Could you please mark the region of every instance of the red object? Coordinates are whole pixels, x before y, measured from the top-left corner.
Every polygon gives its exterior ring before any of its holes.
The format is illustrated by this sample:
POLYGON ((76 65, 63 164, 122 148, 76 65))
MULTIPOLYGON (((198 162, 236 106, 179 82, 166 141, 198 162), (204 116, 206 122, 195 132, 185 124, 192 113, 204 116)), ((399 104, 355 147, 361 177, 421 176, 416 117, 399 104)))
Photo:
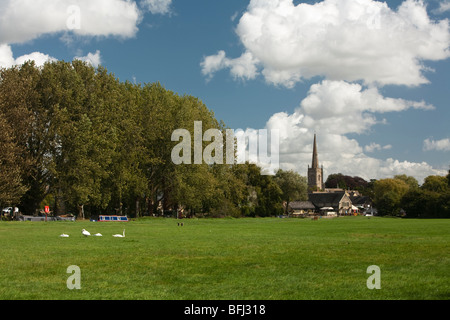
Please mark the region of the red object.
POLYGON ((44 211, 46 212, 44 213, 49 213, 50 211, 49 206, 45 206, 44 211))

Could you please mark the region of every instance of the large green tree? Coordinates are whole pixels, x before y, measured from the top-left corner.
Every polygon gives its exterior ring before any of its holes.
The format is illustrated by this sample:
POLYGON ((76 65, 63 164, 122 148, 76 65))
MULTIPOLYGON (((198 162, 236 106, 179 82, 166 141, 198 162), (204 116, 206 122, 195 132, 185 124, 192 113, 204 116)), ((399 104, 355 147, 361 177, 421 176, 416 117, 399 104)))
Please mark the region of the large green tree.
POLYGON ((27 190, 27 187, 22 179, 24 175, 23 169, 23 161, 21 158, 23 154, 22 150, 15 141, 11 123, 8 123, 2 113, 0 113, 0 144, 1 148, 0 157, 0 207, 12 205, 16 205, 19 203, 20 199, 27 190))
POLYGON ((407 176, 406 174, 402 174, 400 175, 395 175, 394 178, 395 179, 404 181, 409 187, 410 190, 419 188, 419 184, 416 178, 415 178, 411 176, 407 176))
MULTIPOLYGON (((35 89, 38 72, 33 63, 26 63, 23 66, 0 70, 0 121, 2 126, 0 135, 2 155, 3 160, 0 161, 2 181, 2 185, 0 195, 8 205, 18 204, 18 200, 30 194, 29 190, 35 185, 33 182, 41 178, 38 171, 39 163, 37 153, 41 156, 40 151, 35 149, 33 143, 36 139, 35 129, 36 125, 35 118, 33 111, 38 102, 38 95, 35 89)), ((43 144, 39 144, 38 148, 44 149, 43 144)), ((43 193, 43 189, 39 190, 43 193)))
POLYGON ((47 137, 50 141, 50 147, 47 152, 45 168, 52 175, 49 179, 49 191, 55 194, 63 194, 67 204, 77 209, 80 217, 84 219, 84 208, 86 204, 94 206, 106 207, 110 197, 108 189, 102 189, 102 181, 108 177, 108 168, 112 160, 112 152, 115 146, 114 131, 114 124, 109 121, 108 117, 114 109, 109 100, 105 102, 103 98, 114 99, 114 91, 110 88, 106 88, 100 80, 90 80, 100 76, 100 72, 94 73, 92 67, 88 66, 80 61, 69 63, 60 61, 50 64, 46 64, 42 70, 40 81, 41 89, 41 98, 44 108, 51 111, 51 121, 47 137))
POLYGON ((336 174, 330 174, 325 182, 325 188, 337 188, 357 190, 362 192, 366 188, 368 187, 368 182, 362 178, 357 176, 351 177, 353 176, 343 175, 341 172, 336 174))
POLYGON ((280 214, 283 212, 282 203, 282 191, 278 184, 274 180, 273 176, 267 175, 262 175, 262 169, 255 164, 250 163, 236 165, 240 168, 236 169, 240 171, 239 175, 246 183, 248 195, 246 200, 242 203, 241 208, 244 216, 271 216, 280 214))
POLYGON ((424 179, 424 183, 422 184, 421 188, 425 190, 432 191, 440 193, 445 192, 448 188, 448 182, 447 177, 443 176, 439 176, 433 175, 434 176, 429 176, 424 179))
POLYGON ((274 177, 274 181, 278 184, 282 192, 282 198, 286 203, 285 208, 285 212, 287 215, 289 203, 294 200, 307 200, 307 179, 296 172, 292 170, 286 171, 279 169, 276 173, 274 177))
POLYGON ((409 185, 404 181, 400 179, 395 179, 389 178, 387 179, 383 179, 377 180, 374 184, 374 205, 377 209, 380 215, 399 215, 401 208, 401 201, 403 196, 407 193, 409 189, 409 185))
POLYGON ((418 188, 412 188, 404 195, 401 201, 402 206, 406 212, 408 217, 450 217, 450 188, 448 184, 449 173, 446 177, 442 176, 429 176, 424 179, 424 183, 418 188))

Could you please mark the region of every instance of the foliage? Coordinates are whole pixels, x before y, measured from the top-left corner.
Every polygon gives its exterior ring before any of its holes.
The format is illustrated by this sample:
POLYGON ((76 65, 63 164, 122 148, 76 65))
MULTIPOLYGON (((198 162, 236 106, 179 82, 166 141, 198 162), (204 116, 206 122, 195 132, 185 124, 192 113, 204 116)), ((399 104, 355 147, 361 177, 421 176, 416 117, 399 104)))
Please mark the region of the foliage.
POLYGON ((445 218, 450 218, 450 187, 447 180, 450 178, 450 172, 446 177, 440 176, 430 176, 425 178, 424 182, 420 188, 410 189, 404 196, 401 202, 402 206, 406 212, 408 217, 422 217, 445 218))
MULTIPOLYGON (((183 209, 187 215, 204 214, 241 216, 246 215, 270 216, 280 213, 282 192, 271 176, 262 176, 260 168, 255 165, 210 165, 206 163, 191 165, 175 165, 171 159, 171 151, 177 142, 170 140, 174 129, 186 129, 194 137, 194 121, 201 121, 203 133, 209 129, 218 129, 224 133, 226 128, 199 99, 188 95, 182 96, 164 88, 160 83, 142 84, 123 83, 101 66, 96 68, 80 61, 67 62, 59 61, 46 64, 38 69, 31 61, 19 67, 1 70, 0 97, 0 141, 4 151, 0 160, 1 174, 0 205, 18 204, 23 213, 32 214, 44 204, 44 199, 53 199, 51 210, 57 214, 74 213, 81 218, 102 213, 127 214, 137 216, 157 214, 183 209)), ((203 149, 209 145, 209 141, 203 141, 203 149)))
POLYGON ((414 190, 420 187, 419 186, 418 180, 411 176, 407 176, 406 174, 401 174, 403 175, 395 175, 394 178, 395 179, 404 181, 409 187, 410 190, 414 190))
POLYGON ((276 182, 280 188, 282 192, 282 199, 286 202, 285 209, 286 214, 290 201, 297 200, 307 200, 307 182, 306 178, 301 176, 296 172, 292 170, 286 171, 279 169, 276 173, 274 178, 276 182))
POLYGON ((441 176, 429 176, 425 178, 423 184, 419 186, 416 179, 404 175, 396 176, 392 179, 384 179, 376 181, 374 185, 374 204, 380 215, 402 215, 408 217, 432 217, 437 218, 450 217, 450 189, 448 185, 448 179, 450 172, 447 177, 441 176))
POLYGON ((440 193, 447 191, 448 189, 447 177, 441 176, 429 176, 424 179, 424 182, 421 187, 424 190, 440 193))
POLYGON ((336 188, 356 190, 360 190, 368 186, 368 182, 362 178, 357 176, 354 177, 339 173, 335 174, 330 174, 327 179, 325 183, 325 187, 328 188, 336 188))
POLYGON ((20 159, 21 151, 19 146, 15 142, 12 136, 12 131, 4 117, 0 112, 0 145, 2 146, 0 154, 0 206, 2 207, 11 203, 17 203, 23 194, 26 192, 27 188, 22 179, 23 173, 20 163, 20 159))
POLYGON ((402 197, 407 193, 409 189, 409 185, 401 179, 395 179, 390 178, 386 179, 377 180, 374 185, 374 204, 378 211, 379 215, 400 215, 401 206, 400 205, 402 197))
POLYGON ((17 68, 5 69, 0 69, 0 177, 0 206, 17 204, 30 187, 27 177, 33 174, 32 168, 33 162, 32 156, 26 152, 30 136, 30 128, 34 125, 31 121, 31 113, 28 106, 33 103, 35 99, 33 92, 33 81, 28 71, 31 67, 28 64, 23 66, 22 71, 17 68))

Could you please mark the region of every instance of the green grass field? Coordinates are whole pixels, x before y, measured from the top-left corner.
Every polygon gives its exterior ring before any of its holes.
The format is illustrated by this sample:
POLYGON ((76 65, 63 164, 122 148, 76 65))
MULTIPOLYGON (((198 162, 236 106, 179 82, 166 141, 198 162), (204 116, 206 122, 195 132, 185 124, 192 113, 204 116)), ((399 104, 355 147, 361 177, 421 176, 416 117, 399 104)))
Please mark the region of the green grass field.
POLYGON ((450 261, 449 256, 450 220, 414 220, 389 218, 341 217, 314 221, 307 219, 254 218, 242 219, 201 219, 183 220, 185 226, 179 227, 174 219, 151 218, 127 222, 0 222, 0 299, 33 299, 56 300, 92 299, 201 300, 320 300, 385 299, 450 299, 450 261), (381 289, 368 290, 366 283, 368 278, 367 268, 372 265, 380 266, 381 273, 381 289), (66 272, 70 265, 77 265, 81 271, 81 289, 69 290, 65 282, 72 275, 66 272), (83 237, 80 231, 84 228, 93 233, 102 232, 103 237, 83 237), (121 233, 124 227, 126 231, 126 238, 113 238, 112 234, 121 233), (70 238, 59 238, 62 233, 70 234, 70 238))

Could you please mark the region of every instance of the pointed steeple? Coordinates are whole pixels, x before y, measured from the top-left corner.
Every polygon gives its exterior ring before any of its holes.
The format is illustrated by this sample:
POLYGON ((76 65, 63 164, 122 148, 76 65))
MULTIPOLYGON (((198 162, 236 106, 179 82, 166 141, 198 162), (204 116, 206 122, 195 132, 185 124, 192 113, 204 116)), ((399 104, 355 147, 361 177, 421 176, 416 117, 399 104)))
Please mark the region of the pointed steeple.
POLYGON ((318 154, 317 149, 316 138, 316 134, 314 134, 314 142, 313 149, 312 164, 312 168, 319 168, 318 154))
POLYGON ((308 165, 308 189, 312 191, 322 190, 323 188, 323 167, 319 167, 318 152, 317 147, 316 134, 314 134, 313 152, 312 161, 312 166, 310 169, 308 165))

